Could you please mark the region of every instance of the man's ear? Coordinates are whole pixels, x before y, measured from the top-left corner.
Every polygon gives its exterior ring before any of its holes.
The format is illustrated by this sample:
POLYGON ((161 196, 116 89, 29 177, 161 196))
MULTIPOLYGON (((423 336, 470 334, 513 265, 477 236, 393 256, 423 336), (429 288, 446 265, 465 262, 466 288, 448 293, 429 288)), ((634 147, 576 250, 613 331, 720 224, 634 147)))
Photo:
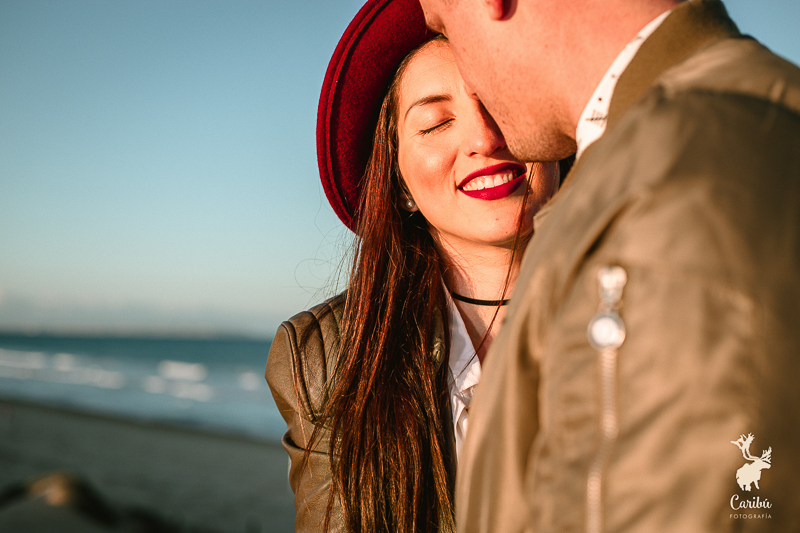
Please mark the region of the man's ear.
POLYGON ((499 21, 505 19, 511 12, 513 3, 514 5, 516 0, 483 0, 491 20, 499 21))

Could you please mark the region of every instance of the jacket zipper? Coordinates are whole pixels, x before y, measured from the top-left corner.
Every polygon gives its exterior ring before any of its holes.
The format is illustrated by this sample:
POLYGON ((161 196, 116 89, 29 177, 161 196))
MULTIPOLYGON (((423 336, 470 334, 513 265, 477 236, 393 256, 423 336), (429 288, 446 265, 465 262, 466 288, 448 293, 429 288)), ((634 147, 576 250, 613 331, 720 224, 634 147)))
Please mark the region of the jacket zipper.
POLYGON ((587 329, 587 338, 591 346, 599 351, 601 399, 601 437, 599 446, 589 470, 586 488, 586 533, 601 533, 603 529, 603 519, 602 498, 605 469, 619 432, 617 400, 617 372, 618 348, 623 344, 626 334, 625 326, 617 311, 621 305, 622 292, 627 280, 627 272, 620 265, 601 268, 597 274, 600 299, 599 310, 591 320, 587 329))
POLYGON ((601 422, 602 432, 601 442, 589 472, 586 489, 587 507, 587 533, 601 533, 603 526, 602 499, 603 475, 613 446, 618 435, 618 422, 616 400, 617 348, 606 348, 600 351, 600 363, 602 398, 601 422))

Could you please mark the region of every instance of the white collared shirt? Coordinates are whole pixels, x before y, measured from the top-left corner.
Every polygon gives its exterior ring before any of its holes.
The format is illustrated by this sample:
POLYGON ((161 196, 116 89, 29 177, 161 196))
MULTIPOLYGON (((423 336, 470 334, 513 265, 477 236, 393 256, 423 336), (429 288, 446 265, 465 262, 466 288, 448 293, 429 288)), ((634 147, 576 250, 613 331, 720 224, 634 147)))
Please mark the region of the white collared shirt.
POLYGON ((648 24, 629 42, 612 63, 593 93, 579 119, 576 134, 577 152, 575 157, 580 157, 586 148, 602 136, 605 131, 610 103, 618 80, 644 42, 664 21, 671 11, 666 11, 648 24))
POLYGON ((459 458, 466 433, 468 424, 469 407, 476 386, 480 380, 481 370, 481 365, 462 318, 450 295, 446 293, 448 303, 450 338, 451 342, 449 364, 451 374, 449 383, 451 412, 453 421, 457 455, 459 458))

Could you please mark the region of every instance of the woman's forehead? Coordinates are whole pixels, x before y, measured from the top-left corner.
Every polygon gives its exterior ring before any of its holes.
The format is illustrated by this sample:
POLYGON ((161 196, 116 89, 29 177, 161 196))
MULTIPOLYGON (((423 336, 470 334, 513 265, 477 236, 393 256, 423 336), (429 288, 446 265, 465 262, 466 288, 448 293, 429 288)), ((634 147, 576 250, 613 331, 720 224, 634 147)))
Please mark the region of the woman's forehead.
POLYGON ((401 113, 405 113, 406 109, 417 99, 438 92, 451 92, 459 89, 463 81, 456 65, 454 57, 448 43, 444 41, 432 41, 416 52, 409 62, 401 77, 399 87, 399 100, 401 113))

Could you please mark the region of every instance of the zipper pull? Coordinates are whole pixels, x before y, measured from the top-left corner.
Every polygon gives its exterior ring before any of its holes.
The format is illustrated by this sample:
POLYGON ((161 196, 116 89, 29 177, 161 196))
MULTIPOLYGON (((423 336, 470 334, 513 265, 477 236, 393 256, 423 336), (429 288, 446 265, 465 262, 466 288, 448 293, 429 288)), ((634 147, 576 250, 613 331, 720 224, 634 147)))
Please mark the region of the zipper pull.
POLYGON ((600 299, 599 310, 590 321, 587 330, 587 338, 591 346, 598 350, 609 348, 619 348, 624 342, 626 335, 625 325, 617 311, 621 306, 621 300, 623 289, 627 282, 627 275, 625 270, 619 266, 602 267, 598 273, 598 287, 600 299))

